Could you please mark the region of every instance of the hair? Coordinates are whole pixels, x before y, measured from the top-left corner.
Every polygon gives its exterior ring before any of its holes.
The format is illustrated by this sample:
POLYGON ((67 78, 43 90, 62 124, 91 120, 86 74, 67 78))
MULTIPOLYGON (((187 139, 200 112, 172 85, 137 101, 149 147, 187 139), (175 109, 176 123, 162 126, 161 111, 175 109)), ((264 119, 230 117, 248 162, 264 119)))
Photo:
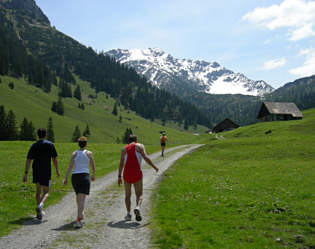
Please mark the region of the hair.
POLYGON ((130 134, 128 140, 129 143, 136 142, 137 140, 137 136, 136 135, 130 134))
POLYGON ((46 136, 46 129, 44 128, 40 128, 37 130, 37 134, 39 138, 40 139, 47 137, 46 136))
POLYGON ((80 137, 78 140, 78 144, 80 148, 82 148, 86 146, 87 145, 87 141, 88 141, 86 137, 84 136, 80 137))

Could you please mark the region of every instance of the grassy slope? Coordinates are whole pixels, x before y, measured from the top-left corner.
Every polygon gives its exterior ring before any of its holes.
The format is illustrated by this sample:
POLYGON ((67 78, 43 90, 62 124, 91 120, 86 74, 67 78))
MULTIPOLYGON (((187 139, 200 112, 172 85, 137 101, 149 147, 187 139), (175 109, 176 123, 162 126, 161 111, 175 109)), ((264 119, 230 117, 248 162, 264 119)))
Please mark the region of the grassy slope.
POLYGON ((315 128, 315 108, 304 112, 304 119, 297 121, 259 123, 251 126, 245 127, 226 133, 222 133, 226 139, 213 141, 194 153, 180 160, 167 172, 166 176, 154 198, 154 219, 153 226, 155 231, 154 241, 162 248, 251 248, 315 248, 315 242, 315 183, 315 128), (266 136, 265 131, 270 129, 272 133, 266 136))
MULTIPOLYGON (((118 116, 112 115, 114 100, 103 93, 98 93, 96 99, 92 99, 87 96, 91 95, 95 95, 95 91, 89 87, 89 83, 76 79, 80 85, 85 107, 84 111, 78 108, 79 101, 73 98, 62 99, 66 110, 64 116, 57 115, 50 110, 53 101, 57 101, 57 88, 53 86, 51 93, 47 94, 39 89, 28 84, 24 80, 1 76, 2 83, 0 83, 0 105, 4 105, 6 111, 11 110, 17 115, 17 125, 19 126, 24 117, 33 122, 36 128, 41 127, 46 127, 50 116, 52 117, 54 126, 55 138, 57 142, 67 142, 71 141, 72 134, 76 125, 78 124, 82 133, 88 123, 91 133, 90 142, 116 143, 117 138, 121 139, 126 128, 131 128, 134 133, 138 135, 140 141, 146 144, 159 145, 159 131, 166 130, 168 134, 170 144, 179 144, 195 142, 199 142, 199 138, 191 134, 196 131, 191 128, 190 132, 186 132, 177 125, 168 122, 165 127, 155 122, 151 122, 140 117, 120 107, 118 111, 118 116), (15 86, 14 90, 9 90, 8 83, 13 82, 15 86), (122 122, 118 121, 119 115, 123 117, 122 122)), ((197 127, 196 132, 204 133, 206 127, 197 127)))

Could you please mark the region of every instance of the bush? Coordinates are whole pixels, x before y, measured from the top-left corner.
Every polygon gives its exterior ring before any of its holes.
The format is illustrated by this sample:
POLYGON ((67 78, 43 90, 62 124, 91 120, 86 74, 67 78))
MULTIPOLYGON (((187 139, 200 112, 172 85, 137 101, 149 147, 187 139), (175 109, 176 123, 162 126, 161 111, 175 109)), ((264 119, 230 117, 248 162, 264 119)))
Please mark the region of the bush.
POLYGON ((14 84, 15 83, 11 82, 8 84, 9 88, 13 90, 14 88, 14 84))

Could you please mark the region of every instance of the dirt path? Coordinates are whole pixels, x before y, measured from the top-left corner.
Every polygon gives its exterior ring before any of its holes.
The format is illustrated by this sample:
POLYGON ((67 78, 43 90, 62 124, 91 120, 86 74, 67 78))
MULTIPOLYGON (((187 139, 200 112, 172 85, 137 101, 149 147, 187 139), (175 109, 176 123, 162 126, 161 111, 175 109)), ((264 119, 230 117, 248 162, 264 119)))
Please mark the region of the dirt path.
MULTIPOLYGON (((158 174, 149 166, 143 164, 144 186, 144 199, 141 210, 143 220, 140 222, 135 221, 134 215, 132 221, 124 222, 124 217, 126 213, 124 202, 124 196, 123 187, 119 188, 116 186, 117 176, 117 171, 109 174, 93 183, 91 189, 91 193, 86 202, 85 225, 83 229, 77 230, 73 230, 73 221, 76 216, 76 212, 75 197, 74 193, 68 194, 57 204, 46 209, 46 214, 42 222, 38 222, 35 218, 32 220, 24 223, 21 229, 16 230, 9 235, 0 239, 0 248, 11 249, 38 248, 77 248, 87 249, 88 248, 133 249, 150 248, 150 230, 148 226, 150 222, 148 214, 150 207, 150 198, 152 190, 161 178, 161 174, 179 158, 202 145, 185 145, 169 149, 166 152, 165 158, 161 158, 159 153, 152 154, 150 157, 160 169, 158 174)), ((132 207, 135 207, 135 197, 133 192, 132 201, 132 207)))

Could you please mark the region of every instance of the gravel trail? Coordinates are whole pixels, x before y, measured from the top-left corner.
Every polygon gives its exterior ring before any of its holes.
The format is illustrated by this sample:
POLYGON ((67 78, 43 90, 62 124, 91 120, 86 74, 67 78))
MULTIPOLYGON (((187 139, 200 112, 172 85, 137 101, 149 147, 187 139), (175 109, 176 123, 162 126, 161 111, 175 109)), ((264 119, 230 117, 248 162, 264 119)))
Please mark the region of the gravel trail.
MULTIPOLYGON (((5 237, 0 238, 0 249, 36 249, 40 248, 63 249, 69 248, 84 249, 91 248, 127 249, 134 249, 151 248, 150 244, 151 232, 149 227, 150 221, 149 213, 150 209, 150 198, 152 191, 158 183, 164 171, 168 168, 179 158, 186 154, 191 152, 202 145, 185 145, 167 149, 164 158, 160 157, 160 153, 155 153, 149 156, 159 168, 159 172, 157 175, 154 170, 143 162, 144 188, 143 201, 141 209, 141 214, 143 218, 141 222, 135 221, 134 214, 131 221, 125 221, 124 218, 126 211, 124 201, 124 187, 117 188, 117 171, 111 173, 102 178, 96 180, 91 186, 91 191, 86 201, 84 227, 78 230, 73 229, 73 224, 76 214, 75 193, 68 193, 59 203, 46 209, 46 214, 41 223, 35 218, 24 223, 22 227, 5 237)), ((135 198, 134 191, 132 191, 132 209, 135 205, 135 198)))

